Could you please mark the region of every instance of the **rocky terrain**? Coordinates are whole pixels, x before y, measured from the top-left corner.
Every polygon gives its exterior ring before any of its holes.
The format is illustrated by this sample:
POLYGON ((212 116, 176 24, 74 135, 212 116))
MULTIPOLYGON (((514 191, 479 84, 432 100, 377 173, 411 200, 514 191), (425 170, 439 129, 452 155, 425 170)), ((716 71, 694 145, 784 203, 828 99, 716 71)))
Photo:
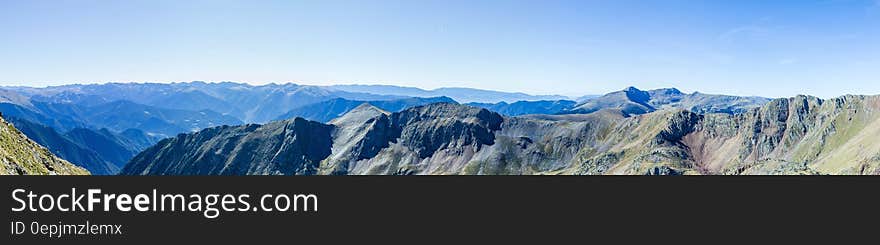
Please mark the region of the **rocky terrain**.
POLYGON ((296 174, 301 175, 317 173, 317 163, 325 158, 330 154, 332 126, 299 118, 274 122, 264 125, 250 124, 239 126, 225 126, 210 128, 191 134, 181 134, 176 137, 166 139, 135 156, 123 170, 121 174, 148 174, 152 175, 169 174, 210 175, 276 174, 291 175, 296 174))
POLYGON ((541 96, 470 89, 425 90, 390 86, 308 86, 292 84, 249 85, 237 83, 124 84, 70 85, 43 88, 9 87, 0 90, 0 109, 29 138, 66 160, 97 174, 214 175, 273 174, 285 175, 344 174, 640 174, 663 175, 692 174, 877 174, 880 152, 877 96, 850 95, 826 100, 807 96, 779 99, 682 92, 674 88, 642 90, 632 87, 600 96, 586 96, 576 102, 541 96), (453 95, 469 104, 462 105, 453 97, 410 98, 421 95, 453 95), (526 99, 530 101, 504 102, 511 99, 526 99), (492 95, 506 100, 491 101, 492 95), (264 124, 244 123, 273 120, 264 124))
POLYGON ((52 154, 45 148, 32 141, 19 131, 11 124, 0 118, 0 175, 86 175, 90 173, 82 168, 74 165, 52 154))
MULTIPOLYGON (((525 94, 462 88, 445 88, 433 90, 391 86, 313 86, 288 83, 256 86, 242 83, 223 82, 219 83, 188 82, 184 83, 129 83, 77 84, 43 87, 0 87, 0 112, 28 137, 60 157, 99 175, 116 174, 133 156, 162 139, 211 127, 226 125, 241 125, 247 123, 263 123, 300 117, 325 123, 344 114, 365 102, 391 112, 397 112, 410 107, 440 102, 459 103, 445 94, 465 99, 493 98, 502 100, 552 98, 525 94), (436 97, 410 97, 406 95, 439 95, 436 97)), ((505 112, 554 113, 573 106, 567 103, 564 107, 522 101, 510 104, 510 110, 499 107, 493 108, 505 112)))
POLYGON ((825 100, 807 96, 798 97, 773 100, 763 105, 736 113, 697 112, 673 107, 661 107, 638 115, 626 110, 604 108, 587 114, 506 116, 481 108, 448 103, 439 103, 415 107, 392 113, 364 104, 327 124, 297 118, 261 125, 227 126, 215 127, 165 140, 139 154, 123 169, 122 174, 190 175, 195 174, 384 174, 623 174, 672 175, 695 174, 880 174, 880 112, 880 96, 846 96, 825 100))

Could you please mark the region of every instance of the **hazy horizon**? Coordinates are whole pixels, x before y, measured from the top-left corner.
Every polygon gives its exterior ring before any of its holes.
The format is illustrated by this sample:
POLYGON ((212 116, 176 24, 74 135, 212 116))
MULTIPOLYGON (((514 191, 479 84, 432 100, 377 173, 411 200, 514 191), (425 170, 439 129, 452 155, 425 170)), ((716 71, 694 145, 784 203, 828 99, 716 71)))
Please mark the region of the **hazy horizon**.
POLYGON ((746 94, 718 93, 714 93, 672 86, 648 87, 642 87, 630 85, 622 85, 621 87, 604 92, 579 94, 575 92, 567 94, 561 93, 551 94, 531 93, 528 91, 516 91, 500 90, 487 88, 458 86, 438 87, 429 88, 425 87, 406 85, 399 85, 375 83, 376 84, 360 83, 315 84, 292 81, 284 82, 270 82, 254 83, 235 81, 205 81, 198 80, 194 81, 185 81, 163 82, 150 81, 140 82, 121 82, 117 81, 101 82, 84 82, 62 83, 47 85, 20 85, 0 83, 0 88, 5 87, 17 87, 42 88, 75 85, 93 85, 116 84, 165 84, 201 82, 210 84, 231 83, 246 84, 252 86, 262 86, 272 84, 281 85, 288 84, 292 84, 304 86, 312 86, 325 87, 355 85, 358 86, 391 86, 420 89, 427 91, 432 91, 440 89, 451 89, 460 88, 481 90, 510 93, 522 93, 534 96, 562 96, 567 97, 573 100, 585 96, 599 96, 615 92, 621 91, 629 87, 633 87, 645 91, 663 89, 676 89, 684 93, 696 93, 750 97, 781 98, 793 97, 799 95, 808 95, 826 99, 848 95, 880 95, 880 93, 871 94, 869 93, 851 93, 843 94, 827 97, 818 96, 809 94, 797 94, 785 97, 770 97, 746 94))
POLYGON ((207 1, 100 1, 78 2, 44 1, 5 1, 0 4, 0 29, 5 35, 0 41, 0 86, 43 86, 79 83, 183 81, 237 81, 255 85, 278 81, 308 85, 375 84, 423 88, 462 87, 540 95, 556 94, 565 96, 598 95, 633 86, 644 90, 673 87, 683 91, 747 96, 786 97, 804 94, 827 98, 850 94, 880 94, 880 56, 880 0, 733 1, 627 0, 619 1, 207 1))

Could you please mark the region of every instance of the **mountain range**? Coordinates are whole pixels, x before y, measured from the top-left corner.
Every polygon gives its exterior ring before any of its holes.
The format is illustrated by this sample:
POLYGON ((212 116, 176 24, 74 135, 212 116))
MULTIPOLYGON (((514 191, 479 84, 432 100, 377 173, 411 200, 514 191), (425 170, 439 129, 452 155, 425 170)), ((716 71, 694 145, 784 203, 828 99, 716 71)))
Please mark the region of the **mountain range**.
POLYGON ((469 103, 473 102, 480 103, 497 103, 504 102, 511 103, 519 101, 560 100, 570 99, 568 97, 559 95, 533 95, 515 92, 504 92, 479 89, 454 87, 426 90, 418 88, 387 85, 333 85, 324 87, 333 90, 350 92, 409 97, 448 97, 460 103, 469 103))
POLYGON ((55 155, 96 174, 210 175, 215 174, 280 174, 284 175, 345 174, 784 174, 877 174, 880 146, 873 139, 880 134, 876 110, 880 109, 876 96, 844 96, 825 100, 807 96, 778 99, 682 92, 674 88, 642 90, 632 87, 599 96, 589 95, 573 100, 560 96, 544 96, 471 89, 423 89, 378 85, 351 85, 317 86, 286 84, 251 85, 231 82, 215 83, 193 82, 164 84, 144 83, 118 83, 45 87, 5 87, 0 90, 0 112, 29 139, 55 155))
POLYGON ((65 133, 61 133, 50 127, 13 117, 8 117, 8 121, 30 139, 42 146, 46 147, 53 154, 77 165, 88 169, 92 174, 101 175, 115 174, 136 154, 155 143, 158 140, 148 136, 136 129, 130 129, 122 133, 115 133, 105 128, 94 130, 86 128, 75 128, 65 133))
POLYGON ((276 118, 276 120, 282 120, 297 117, 301 117, 310 120, 322 122, 326 122, 343 115, 363 104, 369 104, 387 111, 399 111, 410 107, 442 102, 453 103, 457 102, 449 97, 441 97, 421 98, 415 97, 411 98, 390 100, 378 101, 367 101, 353 100, 338 98, 296 108, 276 118))
POLYGON ((543 98, 524 94, 465 89, 441 89, 430 92, 442 96, 434 97, 411 97, 396 90, 423 91, 415 88, 395 87, 386 92, 379 91, 375 94, 356 91, 356 86, 341 87, 288 84, 270 84, 257 86, 240 83, 225 82, 219 83, 190 82, 186 83, 133 83, 77 84, 39 88, 31 87, 3 87, 0 91, 0 112, 7 116, 29 137, 57 155, 89 170, 94 174, 114 174, 136 153, 164 138, 221 125, 240 125, 245 123, 266 122, 299 116, 318 121, 326 122, 345 113, 363 103, 369 103, 390 111, 397 111, 413 106, 439 102, 458 103, 444 94, 456 96, 468 94, 499 98, 503 100, 543 98), (82 137, 85 132, 94 137, 82 137))
POLYGON ((577 104, 577 102, 568 100, 544 100, 540 101, 519 101, 512 103, 503 102, 493 103, 479 103, 475 102, 467 103, 467 105, 484 108, 496 112, 509 116, 516 116, 530 114, 554 114, 567 113, 573 109, 577 104))
POLYGON ((297 118, 262 125, 252 124, 234 127, 222 126, 166 139, 136 156, 123 170, 123 174, 176 175, 231 174, 441 174, 638 174, 661 175, 702 174, 880 174, 880 141, 875 140, 880 131, 880 96, 847 96, 825 100, 807 96, 777 99, 739 114, 721 113, 699 113, 677 108, 667 108, 632 116, 624 109, 603 109, 587 114, 549 115, 509 117, 477 107, 448 103, 438 103, 414 107, 393 113, 365 104, 326 124, 297 118))
POLYGON ((690 94, 683 93, 674 88, 659 89, 646 91, 640 90, 634 87, 629 87, 624 90, 607 94, 603 96, 585 100, 565 113, 580 114, 589 113, 608 108, 619 108, 625 115, 642 114, 665 108, 676 108, 683 109, 698 113, 726 113, 730 114, 743 113, 751 109, 756 108, 770 101, 770 99, 761 97, 747 97, 723 95, 714 95, 695 92, 690 94))

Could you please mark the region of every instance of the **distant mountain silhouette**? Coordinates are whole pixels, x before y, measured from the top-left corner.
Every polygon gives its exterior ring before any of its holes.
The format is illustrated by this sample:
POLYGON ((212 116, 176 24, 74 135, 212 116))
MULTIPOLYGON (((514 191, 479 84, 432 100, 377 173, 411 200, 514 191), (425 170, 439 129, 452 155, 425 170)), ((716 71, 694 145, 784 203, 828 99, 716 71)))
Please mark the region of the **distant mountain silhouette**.
POLYGON ((659 89, 646 91, 640 90, 634 87, 629 87, 621 91, 614 92, 595 98, 587 99, 565 113, 574 114, 590 113, 604 109, 618 109, 626 115, 634 115, 643 114, 665 108, 675 108, 684 109, 699 113, 726 113, 731 114, 742 113, 750 109, 759 107, 772 99, 757 97, 746 97, 723 95, 715 95, 698 93, 686 94, 674 88, 659 89))
POLYGON ((276 120, 283 120, 298 117, 321 122, 326 122, 343 115, 362 104, 369 104, 386 111, 396 112, 410 107, 423 105, 440 102, 457 103, 449 97, 434 97, 432 98, 411 98, 380 101, 361 101, 338 98, 300 107, 292 110, 277 118, 276 120))
POLYGON ((412 97, 440 97, 442 96, 449 97, 458 102, 463 103, 469 103, 473 102, 482 103, 493 103, 506 102, 511 103, 519 101, 558 100, 569 99, 565 96, 555 95, 531 95, 523 93, 516 93, 467 88, 441 88, 430 90, 425 90, 417 88, 387 85, 335 85, 326 87, 332 90, 346 91, 351 92, 412 97))
POLYGON ((492 104, 493 103, 475 103, 477 102, 467 103, 467 105, 484 108, 508 116, 514 116, 530 114, 557 114, 571 110, 578 102, 567 100, 548 101, 544 100, 541 101, 519 101, 512 103, 501 102, 492 104))
MULTIPOLYGON (((25 135, 32 140, 45 147, 54 154, 76 165, 84 168, 93 174, 100 175, 116 174, 124 165, 128 158, 118 158, 113 162, 98 153, 95 149, 117 148, 112 144, 90 145, 86 144, 86 142, 76 141, 67 136, 57 132, 52 128, 28 121, 15 118, 9 117, 9 121, 25 135)), ((84 132, 79 132, 75 134, 84 134, 84 132)))

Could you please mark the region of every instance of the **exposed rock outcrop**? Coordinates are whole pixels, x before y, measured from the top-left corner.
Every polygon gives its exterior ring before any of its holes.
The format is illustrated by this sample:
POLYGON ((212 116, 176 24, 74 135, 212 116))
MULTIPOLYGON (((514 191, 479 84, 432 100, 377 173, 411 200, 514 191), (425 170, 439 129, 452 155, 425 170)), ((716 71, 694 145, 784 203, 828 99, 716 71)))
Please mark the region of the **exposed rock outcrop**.
MULTIPOLYGON (((880 96, 848 96, 827 100, 806 96, 775 100, 742 113, 699 113, 673 107, 635 116, 619 110, 605 109, 583 115, 540 115, 506 117, 484 109, 463 105, 440 103, 410 108, 396 113, 389 113, 365 104, 326 125, 299 119, 260 125, 214 128, 164 141, 136 157, 124 171, 128 174, 502 174, 621 174, 678 175, 701 174, 877 174, 880 169, 880 107, 880 96), (289 151, 291 146, 303 150, 289 151)), ((645 94, 632 91, 634 99, 645 94)))
POLYGON ((225 126, 210 128, 191 134, 181 134, 176 137, 163 140, 134 157, 122 171, 122 174, 173 175, 211 175, 280 174, 285 175, 302 174, 316 174, 320 161, 330 155, 332 126, 297 118, 295 119, 273 122, 265 125, 251 124, 240 126, 225 126))

